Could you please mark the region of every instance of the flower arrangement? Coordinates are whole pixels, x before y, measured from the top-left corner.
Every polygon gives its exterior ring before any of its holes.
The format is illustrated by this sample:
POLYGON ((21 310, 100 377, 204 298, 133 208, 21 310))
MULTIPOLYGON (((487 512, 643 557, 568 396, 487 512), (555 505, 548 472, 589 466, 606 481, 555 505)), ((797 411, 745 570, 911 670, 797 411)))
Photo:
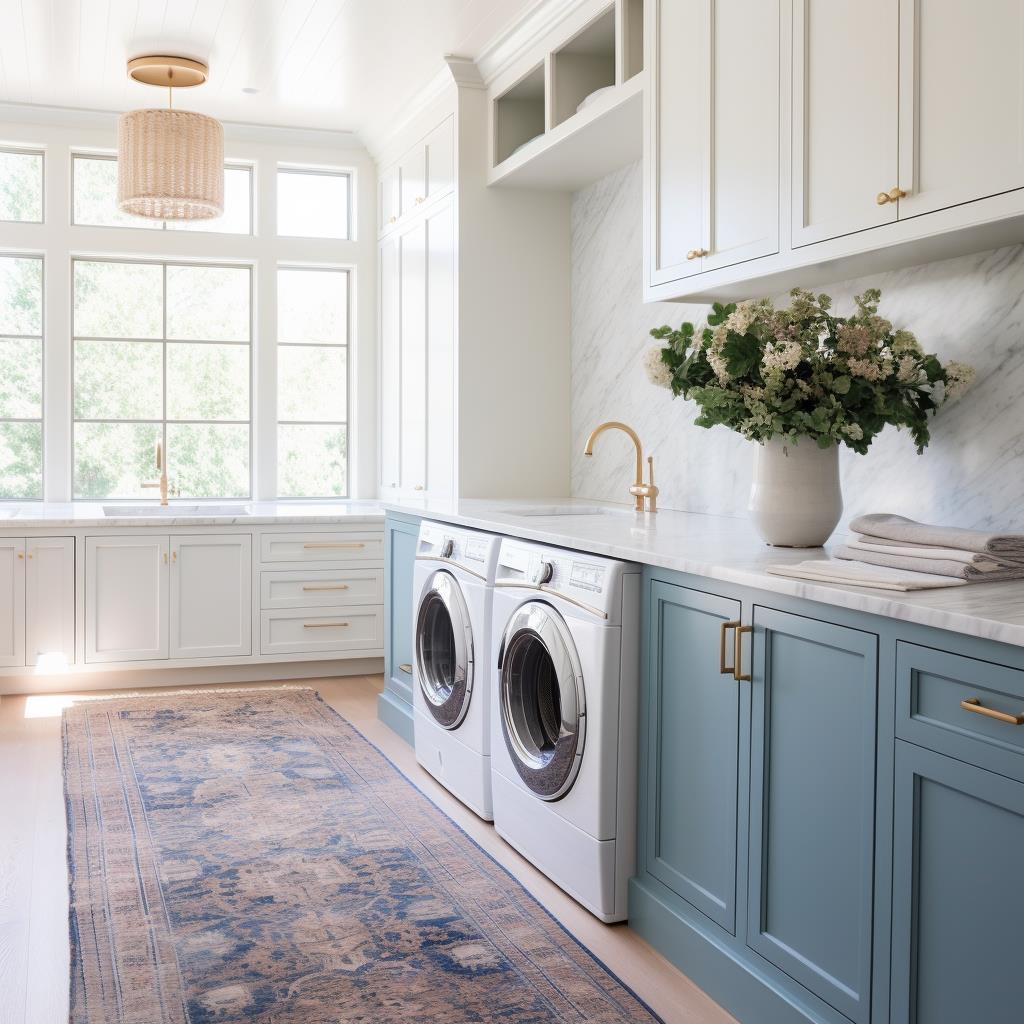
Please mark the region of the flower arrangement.
POLYGON ((781 436, 791 442, 808 436, 822 449, 841 442, 862 455, 886 424, 909 429, 919 454, 929 442, 927 415, 943 403, 956 398, 973 382, 974 369, 958 362, 941 363, 935 355, 925 353, 911 331, 898 329, 877 313, 881 291, 871 288, 855 298, 856 312, 847 318, 832 314, 830 296, 794 288, 790 307, 777 310, 769 300, 714 306, 705 328, 698 332, 692 323, 683 323, 676 331, 664 325, 649 332, 665 346, 648 350, 645 359, 650 381, 697 402, 701 409, 695 423, 706 428, 720 423, 759 443, 781 436))

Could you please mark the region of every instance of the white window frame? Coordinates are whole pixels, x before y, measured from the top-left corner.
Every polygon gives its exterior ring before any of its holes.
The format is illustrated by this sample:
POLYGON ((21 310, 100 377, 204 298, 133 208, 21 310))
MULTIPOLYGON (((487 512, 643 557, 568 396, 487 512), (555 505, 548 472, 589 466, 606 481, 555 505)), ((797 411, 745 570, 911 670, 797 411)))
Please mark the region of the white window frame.
POLYGON ((37 146, 11 145, 0 143, 0 153, 17 155, 36 156, 42 158, 40 180, 42 190, 41 201, 41 220, 35 221, 9 220, 0 217, 0 224, 6 225, 11 224, 18 224, 41 225, 45 222, 47 214, 46 203, 46 162, 44 149, 37 146))
MULTIPOLYGON (((372 158, 349 134, 225 125, 225 163, 250 165, 253 171, 253 235, 72 225, 71 154, 95 155, 115 149, 116 117, 71 111, 8 107, 0 124, 0 147, 44 152, 44 223, 6 222, 0 240, 0 253, 44 257, 44 501, 72 501, 72 258, 134 259, 192 263, 247 264, 253 268, 252 396, 252 500, 276 500, 277 346, 276 272, 279 265, 323 266, 349 273, 348 402, 348 495, 357 499, 377 496, 377 429, 375 288, 376 242, 374 236, 375 168, 372 158), (276 173, 278 168, 334 170, 350 174, 349 240, 276 236, 276 173)), ((339 501, 301 498, 283 501, 339 501)))

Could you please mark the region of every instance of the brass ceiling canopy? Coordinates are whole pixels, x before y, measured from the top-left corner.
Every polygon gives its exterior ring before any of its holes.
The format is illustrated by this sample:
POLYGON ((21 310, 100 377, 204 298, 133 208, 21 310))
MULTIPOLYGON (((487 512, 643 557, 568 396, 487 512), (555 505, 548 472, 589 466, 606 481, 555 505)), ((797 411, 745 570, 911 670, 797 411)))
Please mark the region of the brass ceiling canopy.
POLYGON ((178 56, 151 55, 137 57, 129 61, 127 67, 129 76, 134 80, 150 85, 163 87, 180 88, 197 86, 206 82, 209 72, 208 65, 199 61, 178 56))

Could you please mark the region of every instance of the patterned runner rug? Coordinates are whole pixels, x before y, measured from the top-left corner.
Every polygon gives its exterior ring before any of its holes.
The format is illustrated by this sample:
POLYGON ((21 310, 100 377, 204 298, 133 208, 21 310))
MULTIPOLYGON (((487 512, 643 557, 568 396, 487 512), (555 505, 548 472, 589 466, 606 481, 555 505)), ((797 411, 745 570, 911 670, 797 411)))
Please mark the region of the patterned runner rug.
POLYGON ((418 1024, 582 1022, 650 1022, 658 1019, 553 919, 512 877, 439 810, 377 750, 308 688, 214 692, 202 691, 84 702, 64 712, 64 769, 69 838, 72 1024, 330 1024, 350 1022, 418 1024))

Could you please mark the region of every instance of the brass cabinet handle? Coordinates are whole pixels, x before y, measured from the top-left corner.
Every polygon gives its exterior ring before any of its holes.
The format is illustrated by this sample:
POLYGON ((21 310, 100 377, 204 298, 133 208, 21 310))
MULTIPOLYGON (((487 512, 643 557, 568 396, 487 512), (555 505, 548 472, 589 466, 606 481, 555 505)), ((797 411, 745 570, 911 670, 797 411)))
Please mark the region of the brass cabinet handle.
POLYGON ((1014 714, 1003 712, 983 706, 978 698, 973 697, 961 700, 960 705, 963 710, 975 713, 1016 726, 1024 725, 1024 713, 1014 714))
POLYGON ((393 224, 397 222, 397 217, 395 216, 391 216, 388 221, 389 224, 393 224))
POLYGON ((897 186, 886 192, 879 192, 876 197, 876 202, 879 206, 894 202, 906 197, 907 193, 897 186))
POLYGON ((400 671, 406 674, 412 674, 412 664, 405 663, 398 666, 400 671))
POLYGON ((737 628, 742 624, 738 621, 727 621, 721 623, 720 630, 720 674, 735 676, 735 665, 726 665, 727 637, 728 630, 737 628))
POLYGON ((343 591, 349 589, 349 586, 345 584, 340 584, 336 585, 302 585, 302 591, 343 591))
POLYGON ((687 256, 687 260, 691 260, 703 257, 709 255, 708 249, 700 248, 688 250, 687 256))
POLYGON ((742 670, 742 658, 743 646, 742 639, 744 634, 752 634, 754 628, 750 625, 741 625, 736 628, 735 637, 734 666, 734 677, 736 681, 752 681, 752 675, 751 673, 744 674, 742 670))
POLYGON ((414 199, 416 204, 420 204, 424 202, 426 198, 422 196, 418 196, 414 199))
POLYGON ((349 622, 327 622, 325 623, 304 623, 302 627, 306 629, 313 628, 330 628, 345 627, 349 626, 349 622))
POLYGON ((362 548, 366 546, 364 542, 311 542, 302 544, 304 549, 323 549, 346 548, 362 548))
POLYGON ((24 558, 24 554, 23 552, 19 552, 17 556, 19 560, 20 559, 23 560, 24 558))

